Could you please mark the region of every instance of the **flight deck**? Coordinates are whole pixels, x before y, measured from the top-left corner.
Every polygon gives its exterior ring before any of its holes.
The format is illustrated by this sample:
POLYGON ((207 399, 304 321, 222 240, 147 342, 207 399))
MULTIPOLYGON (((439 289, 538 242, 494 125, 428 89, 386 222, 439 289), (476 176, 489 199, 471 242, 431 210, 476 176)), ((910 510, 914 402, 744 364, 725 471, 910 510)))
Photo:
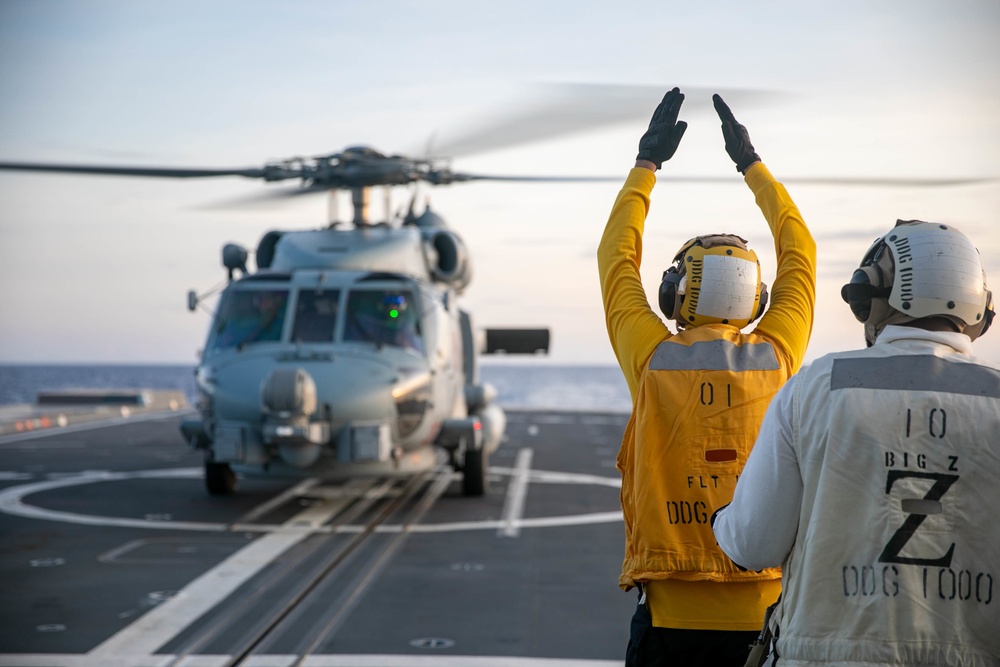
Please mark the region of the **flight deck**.
POLYGON ((620 477, 613 464, 628 415, 590 412, 509 411, 506 439, 489 460, 487 493, 480 498, 463 496, 461 478, 445 465, 417 476, 357 478, 337 483, 319 480, 241 479, 235 496, 209 496, 203 478, 202 453, 188 449, 177 429, 189 409, 168 404, 165 410, 118 411, 96 422, 70 414, 63 424, 0 435, 0 666, 127 665, 137 667, 408 665, 621 665, 636 597, 617 588, 624 536, 619 501, 620 477))

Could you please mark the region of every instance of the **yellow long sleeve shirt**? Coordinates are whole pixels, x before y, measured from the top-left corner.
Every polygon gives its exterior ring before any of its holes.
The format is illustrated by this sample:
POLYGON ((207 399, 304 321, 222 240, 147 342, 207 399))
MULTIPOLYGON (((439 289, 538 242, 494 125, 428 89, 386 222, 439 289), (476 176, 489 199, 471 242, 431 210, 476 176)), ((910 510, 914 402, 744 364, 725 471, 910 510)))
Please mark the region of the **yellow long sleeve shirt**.
POLYGON ((735 483, 751 449, 770 399, 802 363, 812 327, 815 296, 815 245, 793 201, 762 163, 750 167, 745 178, 771 229, 777 254, 777 275, 771 289, 770 307, 752 332, 745 334, 732 325, 712 324, 672 334, 649 305, 640 277, 642 235, 656 174, 640 167, 631 171, 615 203, 598 250, 598 263, 609 338, 632 394, 633 409, 617 460, 623 478, 621 498, 626 530, 625 558, 619 584, 626 589, 643 582, 655 626, 690 629, 759 630, 765 607, 777 598, 780 585, 778 571, 740 572, 716 546, 707 517, 731 498, 735 483))

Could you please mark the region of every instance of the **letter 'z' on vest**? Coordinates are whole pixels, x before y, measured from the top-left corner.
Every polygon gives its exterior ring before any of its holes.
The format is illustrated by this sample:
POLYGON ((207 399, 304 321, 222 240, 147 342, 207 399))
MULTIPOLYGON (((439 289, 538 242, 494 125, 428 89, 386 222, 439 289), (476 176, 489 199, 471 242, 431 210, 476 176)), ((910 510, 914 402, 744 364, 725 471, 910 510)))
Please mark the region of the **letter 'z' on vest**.
POLYGON ((793 419, 805 497, 815 501, 803 506, 799 532, 786 569, 778 622, 781 629, 777 647, 783 658, 810 664, 834 661, 888 664, 982 665, 1000 666, 1000 531, 996 530, 1000 457, 995 438, 1000 431, 1000 368, 969 360, 966 356, 927 354, 927 347, 903 355, 891 345, 877 345, 866 350, 828 355, 798 375, 793 398, 793 419))

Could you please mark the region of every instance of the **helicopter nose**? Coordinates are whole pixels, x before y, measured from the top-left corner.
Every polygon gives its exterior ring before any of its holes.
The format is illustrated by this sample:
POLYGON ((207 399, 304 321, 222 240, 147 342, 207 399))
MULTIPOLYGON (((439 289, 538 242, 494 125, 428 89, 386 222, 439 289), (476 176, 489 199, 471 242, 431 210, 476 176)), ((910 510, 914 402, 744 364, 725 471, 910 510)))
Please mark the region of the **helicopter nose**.
POLYGON ((273 369, 261 387, 262 436, 265 442, 276 447, 279 455, 287 464, 299 468, 309 467, 319 460, 326 446, 332 447, 332 454, 341 462, 387 461, 394 455, 401 441, 418 430, 431 403, 431 374, 428 369, 417 367, 393 367, 379 360, 341 357, 335 363, 313 364, 273 369))
POLYGON ((272 371, 261 386, 261 404, 263 420, 262 433, 264 440, 277 446, 280 457, 291 466, 298 468, 308 468, 321 457, 323 447, 330 439, 330 425, 328 420, 317 417, 317 388, 313 378, 304 368, 280 368, 272 371))

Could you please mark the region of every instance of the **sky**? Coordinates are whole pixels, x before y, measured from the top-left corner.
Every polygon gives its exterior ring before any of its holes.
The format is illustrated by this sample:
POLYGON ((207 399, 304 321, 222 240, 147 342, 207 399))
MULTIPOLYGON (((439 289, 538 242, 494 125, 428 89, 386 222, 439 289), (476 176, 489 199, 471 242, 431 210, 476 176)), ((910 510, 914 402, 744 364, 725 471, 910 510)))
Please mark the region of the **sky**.
MULTIPOLYGON (((387 153, 452 151, 454 169, 486 174, 611 176, 609 183, 473 183, 418 191, 465 241, 473 261, 473 281, 461 299, 477 326, 550 326, 552 364, 614 364, 602 312, 595 253, 613 201, 634 160, 637 144, 662 93, 676 85, 688 94, 680 115, 690 126, 676 154, 659 174, 644 235, 643 280, 654 306, 660 275, 684 240, 701 233, 728 232, 746 237, 761 259, 765 283, 774 279, 774 251, 766 223, 726 153, 709 95, 722 92, 772 173, 782 177, 989 178, 985 183, 939 187, 787 185, 818 244, 818 304, 807 362, 827 353, 863 346, 863 332, 838 294, 869 245, 900 218, 952 223, 977 243, 995 289, 1000 279, 1000 5, 995 0, 786 2, 662 2, 387 0, 327 2, 62 0, 0 0, 0 160, 191 167, 256 167, 271 159, 330 153, 363 143, 387 153), (525 144, 510 144, 498 125, 529 110, 543 116, 549 129, 579 130, 525 144), (458 140, 475 130, 494 144, 473 152, 458 140), (731 177, 732 183, 670 182, 670 176, 731 177), (580 130, 581 121, 600 112, 616 122, 580 130)), ((89 177, 2 172, 0 184, 0 363, 194 363, 208 330, 210 314, 186 311, 186 291, 206 292, 225 281, 220 248, 231 241, 250 248, 270 229, 316 229, 326 224, 328 202, 322 195, 280 202, 246 204, 268 186, 244 179, 179 180, 89 177)), ((1000 362, 999 329, 975 344, 979 355, 1000 362)), ((392 193, 392 210, 408 203, 409 191, 392 193)), ((382 216, 382 193, 375 192, 371 212, 382 216)))

